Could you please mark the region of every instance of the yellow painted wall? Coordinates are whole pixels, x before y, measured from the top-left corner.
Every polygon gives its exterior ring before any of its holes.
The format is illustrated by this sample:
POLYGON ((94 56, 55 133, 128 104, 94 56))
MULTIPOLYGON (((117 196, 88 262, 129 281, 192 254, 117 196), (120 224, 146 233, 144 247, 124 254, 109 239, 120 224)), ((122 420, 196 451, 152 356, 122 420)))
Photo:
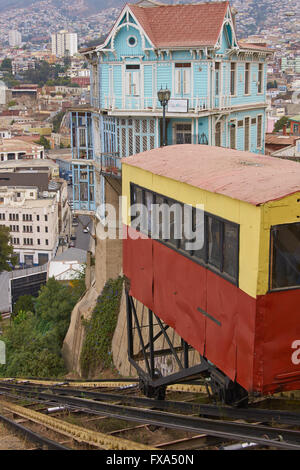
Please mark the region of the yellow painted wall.
POLYGON ((277 201, 273 201, 260 206, 254 206, 248 203, 218 194, 209 192, 193 186, 160 176, 130 165, 123 163, 123 196, 127 196, 127 214, 123 213, 123 223, 130 225, 129 209, 130 205, 130 181, 152 191, 171 197, 183 203, 192 205, 203 204, 205 211, 216 215, 240 225, 239 281, 239 288, 255 299, 257 295, 263 295, 268 292, 269 278, 270 226, 287 223, 300 222, 300 202, 300 192, 277 201))
POLYGON ((217 215, 240 225, 240 254, 239 277, 239 287, 246 293, 255 298, 257 294, 257 281, 259 261, 260 237, 261 213, 261 208, 224 196, 206 191, 193 186, 153 174, 149 172, 129 165, 123 164, 122 176, 123 180, 123 196, 127 196, 127 214, 123 214, 123 223, 130 225, 129 209, 130 205, 130 182, 133 182, 145 188, 170 197, 181 202, 195 206, 197 204, 204 204, 204 211, 217 215))
POLYGON ((260 257, 258 279, 258 286, 257 291, 258 295, 263 295, 268 291, 269 283, 269 264, 270 242, 270 230, 272 226, 276 225, 292 223, 300 223, 300 191, 294 194, 281 199, 282 200, 267 202, 262 208, 261 232, 260 257))

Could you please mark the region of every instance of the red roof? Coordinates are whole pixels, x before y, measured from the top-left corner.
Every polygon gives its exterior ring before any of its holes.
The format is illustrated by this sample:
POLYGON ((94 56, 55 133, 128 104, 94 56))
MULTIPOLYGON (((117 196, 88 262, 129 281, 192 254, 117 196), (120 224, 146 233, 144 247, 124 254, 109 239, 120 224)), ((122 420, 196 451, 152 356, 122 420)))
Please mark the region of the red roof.
POLYGON ((133 4, 129 4, 130 9, 152 42, 156 47, 183 46, 204 46, 215 45, 219 37, 229 2, 217 2, 194 4, 183 4, 169 5, 150 7, 144 7, 133 4))
POLYGON ((262 155, 256 155, 252 153, 217 147, 202 145, 174 145, 149 151, 133 156, 122 159, 123 163, 137 167, 154 174, 162 176, 206 190, 210 192, 216 193, 249 203, 256 206, 273 200, 281 199, 286 196, 300 191, 300 164, 295 162, 262 155))

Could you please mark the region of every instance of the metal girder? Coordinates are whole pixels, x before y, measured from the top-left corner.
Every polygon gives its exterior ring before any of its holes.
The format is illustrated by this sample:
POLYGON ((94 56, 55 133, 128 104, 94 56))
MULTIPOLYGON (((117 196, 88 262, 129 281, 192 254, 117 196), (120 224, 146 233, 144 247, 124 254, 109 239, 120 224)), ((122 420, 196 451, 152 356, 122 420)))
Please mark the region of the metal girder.
POLYGON ((181 340, 181 346, 174 346, 167 332, 169 326, 165 324, 148 308, 148 342, 146 345, 142 334, 142 328, 146 328, 140 325, 133 299, 127 291, 126 293, 127 315, 128 347, 128 357, 129 361, 137 371, 144 385, 151 388, 151 393, 155 393, 155 389, 177 383, 189 379, 195 379, 200 377, 204 373, 208 371, 208 363, 204 360, 199 364, 189 368, 189 359, 188 354, 191 347, 183 340, 181 340), (170 355, 175 358, 179 371, 166 377, 161 377, 155 367, 155 356, 170 355), (162 335, 170 348, 166 349, 155 350, 155 343, 162 335), (140 349, 138 353, 134 354, 133 335, 134 329, 138 333, 140 349), (145 371, 136 361, 144 360, 146 369, 145 371), (154 336, 154 318, 155 320, 155 326, 160 328, 160 331, 154 336), (183 362, 179 357, 178 353, 183 353, 183 362))

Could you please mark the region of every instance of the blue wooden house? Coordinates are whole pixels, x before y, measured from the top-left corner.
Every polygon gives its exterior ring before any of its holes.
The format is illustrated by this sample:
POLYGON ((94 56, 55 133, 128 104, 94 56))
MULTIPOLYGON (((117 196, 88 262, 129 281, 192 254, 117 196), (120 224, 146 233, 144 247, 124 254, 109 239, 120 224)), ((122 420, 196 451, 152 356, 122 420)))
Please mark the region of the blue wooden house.
POLYGON ((167 5, 150 0, 142 0, 134 4, 126 4, 115 24, 102 45, 82 51, 91 66, 91 106, 72 110, 72 136, 73 160, 74 208, 80 211, 93 211, 104 197, 104 173, 119 174, 121 158, 154 148, 162 145, 162 108, 157 96, 159 89, 168 87, 172 95, 166 110, 166 132, 168 145, 186 143, 215 145, 264 154, 266 95, 266 61, 271 52, 267 48, 238 41, 235 28, 235 13, 228 1, 193 4, 167 5))

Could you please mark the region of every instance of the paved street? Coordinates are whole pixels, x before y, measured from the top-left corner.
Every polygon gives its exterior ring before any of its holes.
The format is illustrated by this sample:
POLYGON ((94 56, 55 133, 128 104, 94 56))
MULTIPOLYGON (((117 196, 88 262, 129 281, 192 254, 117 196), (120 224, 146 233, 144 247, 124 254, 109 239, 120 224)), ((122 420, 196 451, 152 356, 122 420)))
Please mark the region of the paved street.
POLYGON ((78 218, 79 226, 77 227, 73 227, 73 228, 72 232, 76 234, 76 239, 75 244, 76 248, 78 248, 84 250, 89 251, 91 242, 92 242, 92 239, 90 235, 83 232, 83 230, 87 225, 90 230, 92 234, 93 232, 93 224, 91 218, 87 216, 79 216, 78 218))

